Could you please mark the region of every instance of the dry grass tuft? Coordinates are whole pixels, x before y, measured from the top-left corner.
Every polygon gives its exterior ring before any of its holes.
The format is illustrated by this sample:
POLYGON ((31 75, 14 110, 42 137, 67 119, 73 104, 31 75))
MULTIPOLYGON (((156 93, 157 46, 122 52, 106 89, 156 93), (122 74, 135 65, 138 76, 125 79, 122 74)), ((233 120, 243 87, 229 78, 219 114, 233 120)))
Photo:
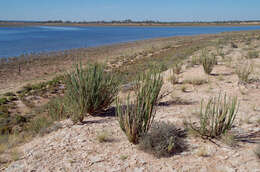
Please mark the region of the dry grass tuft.
POLYGON ((144 151, 152 154, 156 156, 157 157, 168 157, 176 153, 184 151, 186 148, 183 138, 186 134, 181 130, 177 129, 174 125, 168 122, 157 122, 156 124, 155 122, 148 134, 141 138, 139 145, 139 148, 144 151))
POLYGON ((193 78, 189 78, 184 80, 183 83, 186 84, 198 85, 202 85, 208 83, 208 80, 204 78, 200 77, 195 77, 193 78))
POLYGON ((101 131, 103 132, 99 132, 97 135, 97 139, 100 143, 109 142, 113 141, 112 136, 106 131, 101 131))

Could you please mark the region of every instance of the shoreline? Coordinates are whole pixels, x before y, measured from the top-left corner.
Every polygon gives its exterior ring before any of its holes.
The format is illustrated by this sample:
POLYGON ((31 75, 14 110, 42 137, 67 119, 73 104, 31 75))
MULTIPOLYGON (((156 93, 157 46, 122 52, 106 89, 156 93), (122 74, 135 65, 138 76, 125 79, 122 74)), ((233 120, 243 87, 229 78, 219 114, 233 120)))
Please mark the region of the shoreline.
POLYGON ((20 22, 0 22, 0 27, 15 27, 34 26, 38 26, 36 25, 43 26, 73 26, 77 27, 82 26, 82 27, 87 26, 120 26, 124 27, 135 26, 154 27, 158 27, 162 26, 167 27, 172 27, 177 26, 175 27, 188 26, 259 26, 260 24, 260 22, 251 22, 231 23, 188 23, 190 22, 184 23, 165 23, 167 24, 159 23, 153 23, 149 24, 145 23, 102 23, 51 23, 31 22, 26 23, 20 22))
POLYGON ((190 22, 172 23, 51 23, 31 22, 1 22, 0 20, 0 28, 3 27, 17 27, 36 26, 66 26, 77 27, 96 26, 101 26, 99 27, 106 26, 117 26, 128 27, 132 26, 155 27, 173 27, 192 26, 218 26, 259 26, 260 24, 260 22, 251 22, 231 23, 216 23, 212 22, 206 23, 208 22, 203 23, 199 23, 193 22, 195 23, 190 22))
MULTIPOLYGON (((191 37, 205 35, 215 35, 227 33, 244 32, 250 32, 259 31, 260 29, 255 29, 257 30, 252 30, 232 31, 225 31, 217 33, 205 33, 190 35, 181 35, 169 36, 153 38, 149 38, 136 40, 128 41, 117 42, 113 43, 94 46, 84 47, 73 48, 58 50, 54 50, 38 52, 27 53, 13 56, 0 56, 0 66, 1 64, 1 60, 6 59, 20 58, 21 57, 34 55, 36 56, 50 54, 61 53, 69 51, 77 51, 83 49, 88 49, 97 48, 114 46, 124 44, 133 43, 141 41, 149 41, 149 40, 153 41, 153 40, 178 37, 191 37)), ((35 26, 53 26, 62 27, 63 25, 51 25, 47 24, 48 25, 43 24, 41 25, 35 24, 37 25, 27 25, 24 27, 35 26)), ((105 26, 103 27, 109 26, 113 27, 118 25, 88 25, 91 26, 105 26)), ((238 25, 242 27, 253 26, 260 26, 260 21, 259 24, 255 25, 238 25)), ((223 25, 223 26, 232 27, 237 27, 235 26, 227 25, 223 25)), ((71 25, 65 25, 63 26, 77 26, 73 24, 71 25)), ((126 27, 129 25, 119 25, 119 26, 126 27)), ((196 25, 198 26, 193 26, 196 27, 204 27, 201 25, 196 25)), ((148 25, 144 27, 158 27, 156 26, 148 26, 148 25)), ((184 25, 182 26, 175 26, 178 27, 185 27, 184 25)), ((192 27, 192 25, 188 26, 186 27, 192 27)), ((0 23, 0 29, 1 27, 1 21, 0 23)), ((213 28, 216 25, 212 25, 213 28)), ((16 27, 18 26, 14 26, 12 27, 16 27)), ((210 26, 211 25, 207 26, 210 27, 210 26)), ((222 25, 217 25, 220 26, 222 25)))
POLYGON ((8 62, 0 59, 0 94, 6 92, 16 90, 29 83, 41 82, 49 80, 54 77, 67 71, 79 60, 83 63, 92 62, 104 62, 119 61, 123 59, 131 60, 132 59, 141 56, 142 59, 143 54, 152 54, 159 52, 167 47, 169 47, 168 51, 177 50, 187 44, 194 44, 202 42, 209 42, 215 39, 221 39, 225 37, 231 37, 235 35, 242 35, 248 33, 260 32, 257 30, 255 31, 241 31, 225 32, 217 34, 205 34, 189 36, 179 36, 149 39, 130 42, 120 43, 95 47, 73 49, 61 51, 51 52, 36 54, 30 54, 26 56, 10 57, 8 62))

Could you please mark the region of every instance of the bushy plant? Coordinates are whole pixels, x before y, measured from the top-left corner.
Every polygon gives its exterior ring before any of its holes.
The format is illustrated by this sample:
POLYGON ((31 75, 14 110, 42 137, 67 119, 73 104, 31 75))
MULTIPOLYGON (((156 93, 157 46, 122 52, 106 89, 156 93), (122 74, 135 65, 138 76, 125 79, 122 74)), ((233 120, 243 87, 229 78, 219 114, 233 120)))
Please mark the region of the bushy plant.
POLYGON ((78 121, 82 122, 84 117, 87 113, 91 115, 95 115, 108 108, 115 99, 118 93, 119 87, 119 83, 112 74, 104 71, 104 66, 99 64, 88 65, 86 69, 84 70, 81 64, 75 66, 75 71, 69 74, 67 78, 66 86, 67 88, 66 92, 67 104, 68 109, 73 121, 78 123, 78 121))
POLYGON ((208 53, 205 51, 202 53, 201 60, 203 67, 205 73, 209 75, 210 75, 210 74, 212 71, 214 67, 214 65, 218 64, 217 63, 216 56, 208 53))
POLYGON ((117 114, 119 122, 121 128, 125 133, 129 141, 135 144, 139 143, 138 142, 140 137, 146 134, 151 126, 156 113, 155 108, 163 82, 160 74, 154 71, 152 72, 150 71, 145 74, 141 75, 137 80, 138 84, 135 90, 135 97, 133 101, 130 100, 130 96, 128 95, 125 106, 123 105, 117 99, 117 114))
POLYGON ((174 127, 174 125, 168 122, 157 122, 155 123, 154 123, 147 135, 146 135, 140 139, 139 148, 144 151, 152 154, 156 156, 157 157, 167 157, 173 155, 175 152, 180 151, 181 147, 184 147, 184 143, 183 145, 182 140, 179 135, 180 135, 180 131, 174 127))
POLYGON ((38 117, 34 119, 31 121, 30 122, 27 128, 28 131, 34 134, 37 134, 41 132, 44 133, 44 129, 45 130, 53 124, 53 121, 52 121, 48 118, 44 116, 40 116, 42 117, 38 117))
POLYGON ((237 66, 236 71, 237 77, 238 75, 239 83, 243 83, 244 84, 249 82, 249 77, 253 71, 253 64, 248 63, 244 63, 244 64, 237 66))
POLYGON ((183 64, 180 60, 177 60, 173 65, 172 71, 174 72, 172 73, 179 74, 181 73, 181 71, 183 64))
POLYGON ((209 82, 208 81, 208 80, 204 78, 200 77, 195 77, 193 78, 188 78, 183 81, 184 84, 201 85, 202 85, 209 82))
POLYGON ((62 98, 55 98, 51 100, 50 101, 47 105, 47 110, 48 114, 53 121, 57 121, 65 119, 67 116, 66 112, 65 107, 64 99, 62 98))
POLYGON ((96 134, 99 134, 97 135, 97 139, 100 143, 109 142, 113 141, 112 137, 107 131, 103 131, 96 134))
POLYGON ((260 159, 260 144, 258 144, 258 145, 254 151, 257 157, 260 159))
POLYGON ((200 117, 200 125, 198 126, 194 126, 196 125, 190 123, 190 125, 191 129, 195 131, 201 135, 203 137, 217 138, 218 137, 230 130, 236 117, 238 111, 239 105, 237 98, 238 97, 227 98, 226 93, 223 97, 220 93, 219 96, 210 98, 205 107, 202 100, 201 102, 200 117))
POLYGON ((179 84, 178 83, 179 79, 179 76, 173 72, 171 76, 169 78, 170 83, 173 85, 179 84))
POLYGON ((233 42, 231 42, 231 47, 234 48, 238 48, 237 44, 236 44, 233 42))
POLYGON ((256 51, 249 51, 247 57, 248 59, 252 59, 257 58, 259 57, 259 53, 256 51))
POLYGON ((193 55, 191 59, 191 66, 197 65, 201 64, 201 61, 199 57, 194 55, 193 55))

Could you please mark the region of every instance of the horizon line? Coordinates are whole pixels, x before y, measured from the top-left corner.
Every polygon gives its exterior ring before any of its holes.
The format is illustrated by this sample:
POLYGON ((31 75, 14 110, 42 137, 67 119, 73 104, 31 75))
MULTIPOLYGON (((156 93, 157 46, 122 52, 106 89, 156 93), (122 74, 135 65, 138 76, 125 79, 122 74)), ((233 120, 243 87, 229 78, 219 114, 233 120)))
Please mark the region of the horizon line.
POLYGON ((121 20, 84 20, 77 21, 67 20, 63 20, 59 19, 55 20, 14 20, 16 19, 10 20, 1 20, 0 18, 0 22, 30 22, 35 23, 40 22, 49 23, 47 22, 62 23, 69 23, 67 22, 76 23, 111 23, 115 22, 124 23, 143 23, 147 22, 152 23, 210 23, 223 22, 221 23, 230 22, 260 22, 260 19, 248 20, 207 20, 199 20, 193 21, 189 20, 185 21, 175 21, 151 20, 133 20, 129 19, 121 20))

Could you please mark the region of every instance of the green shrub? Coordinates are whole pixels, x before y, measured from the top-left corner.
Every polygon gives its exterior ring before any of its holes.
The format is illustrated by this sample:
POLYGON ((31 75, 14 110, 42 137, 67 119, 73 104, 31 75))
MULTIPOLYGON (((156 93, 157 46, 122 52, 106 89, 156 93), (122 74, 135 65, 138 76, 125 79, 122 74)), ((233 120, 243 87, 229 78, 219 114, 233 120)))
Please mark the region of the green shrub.
POLYGON ((159 123, 154 123, 149 132, 145 136, 140 139, 139 148, 140 149, 144 151, 152 154, 156 156, 157 157, 167 157, 173 155, 182 145, 183 147, 183 143, 180 143, 181 138, 177 138, 179 134, 177 129, 175 128, 173 124, 164 122, 157 122, 159 123))
POLYGON ((225 53, 223 51, 223 47, 218 46, 216 47, 217 55, 222 57, 222 59, 225 59, 225 53))
POLYGON ((221 138, 222 142, 225 143, 225 144, 230 146, 233 147, 237 145, 237 141, 235 135, 234 134, 230 132, 227 132, 223 134, 221 138))
POLYGON ((254 151, 257 157, 260 159, 260 144, 258 144, 258 145, 254 151))
POLYGON ((214 65, 218 64, 217 63, 216 56, 208 53, 205 51, 206 52, 202 53, 201 60, 203 67, 205 73, 209 75, 212 71, 214 67, 214 65))
POLYGON ((172 71, 174 72, 172 73, 179 74, 181 73, 181 71, 183 63, 179 60, 177 60, 173 65, 172 71))
POLYGON ((236 44, 233 42, 231 42, 231 47, 234 48, 238 48, 237 44, 236 44))
POLYGON ((12 92, 8 92, 4 94, 3 95, 7 97, 10 96, 15 96, 17 95, 12 92))
POLYGON ((256 51, 249 51, 247 57, 248 59, 252 59, 257 58, 259 57, 259 53, 256 51))
POLYGON ((222 97, 220 93, 218 97, 216 97, 210 98, 205 107, 202 100, 202 103, 201 101, 200 118, 200 125, 196 126, 190 123, 190 125, 189 126, 203 137, 207 137, 214 138, 218 137, 230 130, 236 117, 238 110, 239 107, 237 97, 233 97, 229 99, 227 99, 226 95, 223 96, 222 97))
POLYGON ((204 78, 200 77, 196 77, 192 78, 189 78, 184 80, 183 83, 186 84, 198 85, 202 85, 209 82, 208 81, 208 80, 204 78))
POLYGON ((112 142, 113 140, 111 135, 106 131, 101 131, 103 132, 99 132, 97 135, 97 140, 101 143, 108 142, 112 142))
POLYGON ((245 63, 244 64, 237 66, 236 71, 237 77, 238 75, 239 83, 243 83, 244 84, 249 82, 249 77, 253 71, 253 64, 245 63))
POLYGON ((191 66, 197 65, 201 64, 201 61, 199 57, 194 55, 193 57, 192 55, 191 62, 191 66))
POLYGON ((79 121, 82 122, 84 117, 87 113, 91 115, 95 115, 99 113, 109 107, 110 105, 115 99, 118 93, 119 88, 119 84, 117 80, 111 74, 104 71, 104 66, 97 64, 92 65, 88 65, 85 71, 81 65, 76 65, 75 71, 68 75, 66 85, 67 89, 66 92, 67 106, 70 111, 71 116, 73 121, 75 122, 79 121))
POLYGON ((54 121, 59 121, 65 119, 67 116, 65 108, 64 100, 61 98, 55 98, 51 100, 50 101, 47 105, 47 111, 50 118, 54 121))
POLYGON ((137 145, 139 138, 147 133, 152 123, 156 113, 155 109, 155 105, 157 104, 159 94, 163 83, 162 78, 159 73, 153 71, 149 71, 149 72, 140 76, 137 80, 138 84, 137 83, 137 88, 135 91, 135 97, 133 101, 130 101, 130 97, 128 94, 126 106, 122 106, 117 99, 117 114, 120 126, 127 136, 129 141, 137 145))
POLYGON ((45 130, 53 124, 53 121, 52 121, 48 118, 44 116, 43 116, 36 118, 31 121, 30 122, 27 128, 27 130, 33 134, 35 134, 44 133, 44 129, 45 130))
POLYGON ((2 105, 8 103, 8 102, 7 98, 3 97, 0 97, 0 105, 2 105))
POLYGON ((174 85, 175 85, 179 83, 179 76, 173 72, 169 79, 169 80, 173 86, 174 85))

